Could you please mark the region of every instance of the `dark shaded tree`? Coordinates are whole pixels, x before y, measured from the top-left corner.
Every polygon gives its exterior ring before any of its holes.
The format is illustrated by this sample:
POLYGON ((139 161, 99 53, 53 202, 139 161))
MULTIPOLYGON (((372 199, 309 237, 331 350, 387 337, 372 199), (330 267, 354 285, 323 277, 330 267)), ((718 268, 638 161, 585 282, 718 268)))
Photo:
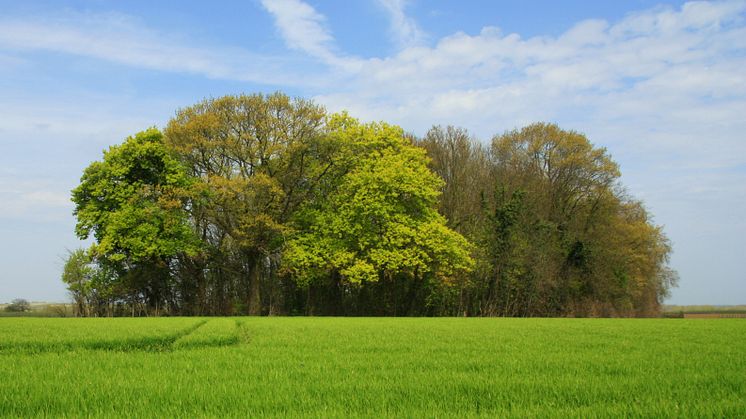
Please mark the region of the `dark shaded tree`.
POLYGON ((11 301, 12 302, 5 307, 5 312, 20 313, 30 311, 30 304, 27 300, 18 298, 11 301))

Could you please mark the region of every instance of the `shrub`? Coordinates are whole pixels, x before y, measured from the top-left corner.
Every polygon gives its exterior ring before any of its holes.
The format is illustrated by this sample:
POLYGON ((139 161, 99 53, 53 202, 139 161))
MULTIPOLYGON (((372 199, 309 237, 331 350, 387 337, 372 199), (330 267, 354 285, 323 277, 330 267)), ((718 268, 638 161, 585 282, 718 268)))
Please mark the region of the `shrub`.
POLYGON ((30 311, 30 304, 27 300, 23 299, 14 299, 9 305, 4 308, 8 312, 23 312, 30 311))

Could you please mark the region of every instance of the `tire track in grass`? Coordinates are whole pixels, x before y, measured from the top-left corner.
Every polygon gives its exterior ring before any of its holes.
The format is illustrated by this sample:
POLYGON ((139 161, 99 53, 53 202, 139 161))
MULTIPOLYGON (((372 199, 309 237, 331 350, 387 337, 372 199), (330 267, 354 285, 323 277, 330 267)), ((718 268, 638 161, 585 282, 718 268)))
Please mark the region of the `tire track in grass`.
POLYGON ((128 341, 118 342, 114 345, 110 347, 105 346, 101 347, 89 347, 85 349, 98 350, 118 351, 125 352, 135 351, 152 352, 167 352, 172 350, 173 343, 182 338, 193 334, 207 323, 209 319, 201 319, 193 325, 192 325, 173 334, 145 338, 128 341))
POLYGON ((227 318, 212 318, 204 326, 192 333, 184 336, 176 340, 172 345, 173 349, 187 349, 207 347, 211 347, 228 346, 238 344, 241 340, 239 325, 237 321, 227 318))
MULTIPOLYGON (((34 354, 49 353, 59 353, 80 350, 123 352, 139 351, 148 352, 162 352, 171 350, 174 342, 193 333, 209 321, 207 319, 201 319, 188 327, 178 330, 173 333, 167 333, 160 335, 108 339, 103 335, 101 340, 70 340, 51 342, 38 341, 26 342, 15 342, 6 346, 0 345, 0 355, 34 354)), ((113 328, 112 333, 120 332, 113 328)))
POLYGON ((249 344, 251 341, 251 336, 243 320, 237 320, 236 321, 237 333, 241 344, 249 344))

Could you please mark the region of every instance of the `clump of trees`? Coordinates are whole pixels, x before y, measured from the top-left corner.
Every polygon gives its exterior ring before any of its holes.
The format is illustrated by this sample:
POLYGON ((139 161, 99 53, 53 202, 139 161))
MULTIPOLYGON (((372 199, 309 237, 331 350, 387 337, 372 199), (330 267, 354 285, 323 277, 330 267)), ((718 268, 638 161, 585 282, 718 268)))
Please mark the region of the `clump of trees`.
POLYGON ((677 275, 666 265, 672 248, 661 228, 653 224, 642 203, 631 198, 619 184, 619 168, 604 149, 595 147, 580 133, 563 130, 553 124, 538 123, 494 137, 489 148, 475 140, 463 129, 434 127, 417 143, 429 151, 432 169, 447 181, 439 208, 449 221, 449 226, 477 245, 474 257, 478 266, 466 281, 459 283, 459 310, 471 315, 529 316, 649 316, 659 314, 662 301, 676 283, 677 275))
POLYGON ((583 135, 548 124, 536 124, 495 137, 488 148, 461 129, 435 127, 421 140, 406 134, 401 128, 383 123, 363 123, 344 113, 331 115, 313 102, 276 95, 240 95, 208 100, 178 111, 162 133, 153 127, 104 152, 103 159, 87 167, 74 194, 77 236, 96 240, 91 248, 70 253, 63 275, 80 315, 167 314, 195 315, 286 314, 338 315, 615 316, 654 315, 675 280, 675 273, 666 267, 671 248, 661 229, 652 223, 642 204, 629 197, 618 183, 619 169, 603 149, 595 148, 583 135))
POLYGON ((11 313, 21 313, 26 312, 31 310, 30 303, 24 299, 18 298, 11 301, 11 303, 5 306, 5 311, 11 313))

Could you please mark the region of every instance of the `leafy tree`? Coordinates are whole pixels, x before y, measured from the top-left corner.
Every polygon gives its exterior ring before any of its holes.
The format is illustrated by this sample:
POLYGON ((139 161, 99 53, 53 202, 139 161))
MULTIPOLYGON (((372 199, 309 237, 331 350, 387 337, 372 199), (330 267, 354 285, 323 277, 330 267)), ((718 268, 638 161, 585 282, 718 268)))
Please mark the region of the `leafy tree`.
POLYGON ((442 193, 439 200, 439 212, 447 218, 450 226, 463 234, 473 234, 478 224, 484 219, 483 200, 494 190, 491 186, 493 182, 488 150, 475 139, 464 129, 449 126, 444 128, 436 125, 428 131, 423 139, 417 142, 419 146, 425 149, 430 160, 429 166, 444 182, 442 188, 442 193))
MULTIPOLYGON (((473 243, 482 243, 487 215, 484 207, 491 202, 495 181, 489 156, 489 149, 485 147, 466 130, 462 128, 435 126, 428 131, 423 139, 416 141, 417 145, 425 149, 430 159, 429 167, 444 181, 438 207, 439 213, 446 217, 449 227, 461 234, 473 243)), ((485 254, 487 246, 480 245, 471 247, 472 257, 476 261, 475 268, 470 275, 455 277, 457 292, 452 289, 441 289, 438 296, 434 296, 438 301, 443 314, 457 314, 461 315, 474 314, 479 306, 471 303, 481 291, 492 268, 485 254)))
POLYGON ((141 293, 151 307, 155 307, 167 300, 171 290, 169 271, 170 261, 180 253, 196 253, 200 247, 184 210, 187 200, 187 193, 192 181, 177 159, 165 148, 162 135, 157 129, 151 128, 126 139, 122 145, 110 147, 104 154, 103 160, 94 162, 84 170, 80 185, 72 191, 77 219, 76 233, 82 240, 93 234, 95 241, 90 250, 92 255, 97 261, 118 271, 120 280, 129 282, 129 288, 135 293, 141 293))
POLYGON ((288 229, 287 221, 297 207, 324 177, 332 163, 322 157, 329 152, 322 139, 326 111, 311 102, 276 93, 266 96, 259 94, 222 97, 208 100, 179 111, 166 128, 166 141, 194 177, 200 181, 195 186, 201 199, 195 201, 191 213, 199 234, 210 243, 216 257, 212 259, 216 280, 222 284, 236 283, 238 293, 251 315, 260 314, 262 305, 261 289, 265 288, 271 295, 276 291, 274 273, 288 229))
POLYGON ((642 301, 658 301, 666 286, 648 288, 648 294, 641 293, 639 284, 660 283, 659 270, 664 269, 670 249, 659 228, 653 226, 637 206, 624 195, 618 185, 619 168, 604 149, 594 147, 586 137, 574 131, 566 131, 553 124, 538 123, 494 137, 491 151, 497 181, 502 191, 496 198, 496 212, 490 224, 496 235, 492 248, 496 250, 494 281, 501 285, 501 291, 489 298, 504 298, 499 311, 509 315, 630 315, 643 304, 656 310, 657 306, 642 301), (499 238, 505 225, 503 208, 507 209, 514 198, 504 199, 518 192, 522 194, 520 221, 511 228, 513 235, 507 236, 510 250, 522 249, 519 255, 504 254, 506 241, 499 238), (654 251, 647 254, 635 243, 647 242, 654 251), (515 306, 516 299, 504 300, 511 295, 515 295, 522 304, 515 306), (635 277, 638 285, 625 279, 635 277))
POLYGON ((473 262, 469 256, 469 244, 462 236, 446 227, 445 220, 437 211, 437 201, 443 181, 427 168, 427 158, 424 151, 413 146, 405 139, 401 128, 381 123, 364 125, 345 115, 337 115, 329 123, 329 128, 337 140, 350 150, 355 159, 349 170, 331 186, 322 200, 310 204, 298 215, 298 233, 291 239, 285 254, 286 267, 296 280, 306 285, 329 276, 338 277, 350 284, 362 285, 402 277, 414 282, 430 277, 442 281, 449 281, 456 275, 470 270, 473 262))
POLYGON ((594 147, 583 134, 563 130, 553 124, 538 123, 494 137, 490 150, 483 149, 464 129, 434 127, 419 143, 432 158, 431 166, 446 182, 440 208, 450 225, 474 243, 476 268, 463 283, 458 298, 458 313, 513 316, 598 315, 650 315, 658 312, 662 300, 676 281, 676 274, 667 267, 670 245, 661 229, 653 224, 641 204, 629 198, 618 184, 619 168, 603 148, 594 147))
POLYGON ((84 249, 78 249, 70 251, 64 265, 62 277, 62 281, 67 284, 68 290, 72 296, 76 308, 75 311, 78 316, 85 316, 89 315, 89 307, 92 288, 91 281, 94 273, 94 269, 91 265, 91 259, 84 249))

